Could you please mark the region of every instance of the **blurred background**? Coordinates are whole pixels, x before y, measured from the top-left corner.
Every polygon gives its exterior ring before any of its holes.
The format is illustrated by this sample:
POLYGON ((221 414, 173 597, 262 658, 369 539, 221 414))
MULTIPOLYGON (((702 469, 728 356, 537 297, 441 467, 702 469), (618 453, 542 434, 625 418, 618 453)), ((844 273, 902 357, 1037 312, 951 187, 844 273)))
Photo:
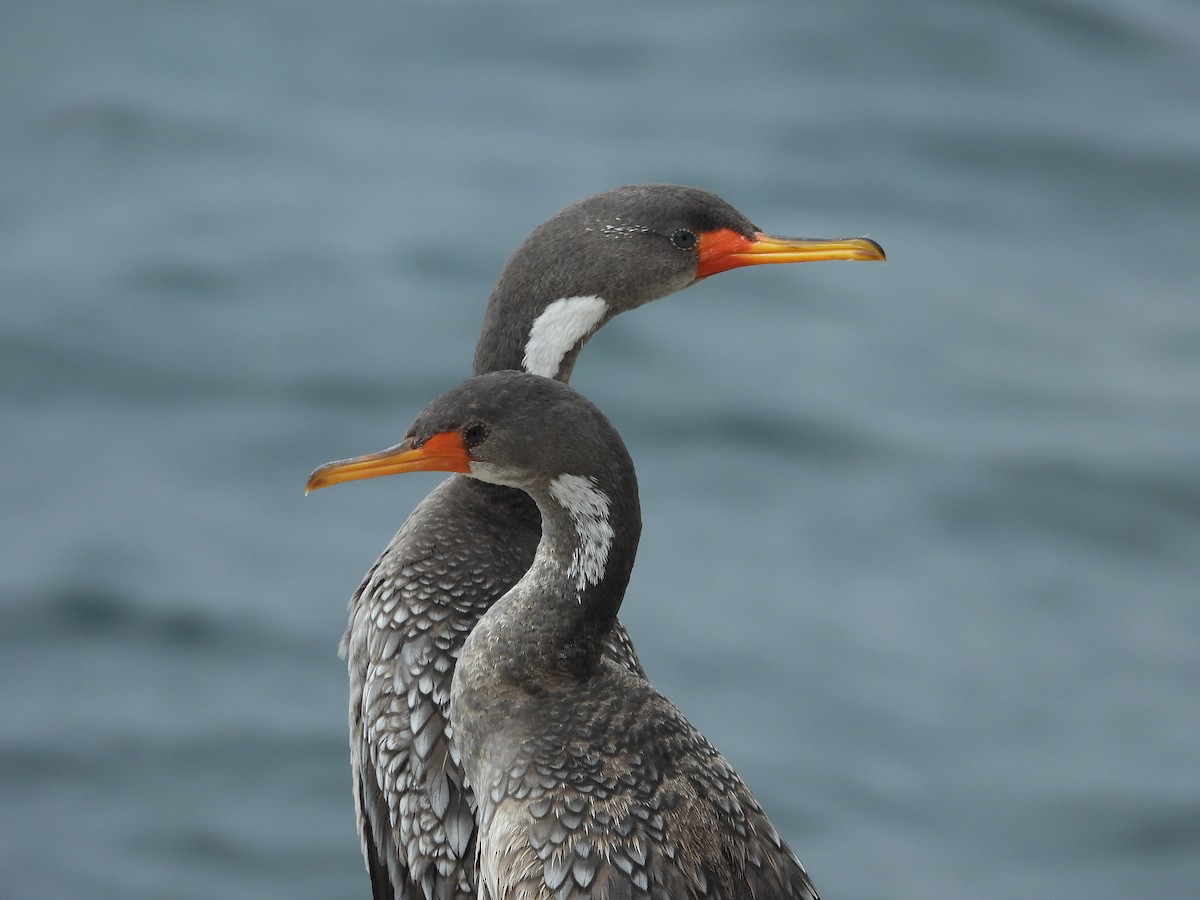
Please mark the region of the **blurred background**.
POLYGON ((437 475, 383 480, 302 496, 315 465, 393 444, 425 401, 467 375, 485 298, 506 256, 538 222, 573 200, 621 183, 671 181, 713 189, 770 233, 877 238, 890 262, 759 268, 726 274, 613 322, 584 352, 572 382, 612 417, 638 463, 647 523, 624 615, 652 678, 734 762, 808 866, 823 895, 833 898, 1195 897, 1200 873, 1200 7, 1185 0, 922 0, 906 4, 634 3, 159 2, 6 4, 0 15, 0 498, 0 897, 9 898, 369 897, 354 825, 346 745, 346 674, 335 653, 350 592, 437 475))

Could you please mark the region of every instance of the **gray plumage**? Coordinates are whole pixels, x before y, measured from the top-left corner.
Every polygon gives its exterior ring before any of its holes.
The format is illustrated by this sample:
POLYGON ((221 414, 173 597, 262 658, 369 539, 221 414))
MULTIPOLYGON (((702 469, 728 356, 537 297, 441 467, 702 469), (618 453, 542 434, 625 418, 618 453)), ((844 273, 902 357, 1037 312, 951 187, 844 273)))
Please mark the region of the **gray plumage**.
MULTIPOLYGON (((351 765, 359 830, 376 900, 443 900, 475 898, 473 798, 464 780, 447 718, 451 674, 458 651, 475 622, 530 567, 541 531, 537 509, 524 493, 453 475, 433 491, 413 512, 351 597, 349 625, 340 648, 349 668, 351 765)), ((573 204, 537 228, 508 260, 490 297, 475 357, 475 373, 520 368, 533 322, 555 299, 583 295, 602 296, 611 310, 564 355, 556 376, 567 381, 582 344, 612 316, 693 284, 697 279, 696 254, 674 248, 669 239, 677 230, 727 227, 748 235, 757 229, 742 215, 711 193, 669 184, 618 188, 573 204), (613 231, 614 226, 645 230, 613 231)), ((605 643, 611 659, 633 672, 643 674, 627 632, 618 624, 605 643)))
MULTIPOLYGON (((520 493, 454 475, 433 491, 410 517, 356 592, 343 651, 351 665, 351 758, 358 816, 376 898, 474 898, 474 805, 448 723, 450 681, 455 659, 468 632, 491 604, 510 588, 531 563, 541 529, 536 510, 520 493)), ((626 631, 617 628, 605 644, 615 663, 642 674, 626 631)))
MULTIPOLYGON (((371 569, 350 601, 350 622, 340 650, 348 663, 350 686, 350 751, 359 830, 376 900, 448 900, 475 896, 473 794, 466 783, 447 715, 451 678, 458 651, 479 617, 520 578, 532 562, 540 534, 538 510, 524 493, 453 475, 422 501, 371 569)), ((746 217, 710 192, 672 185, 642 185, 614 189, 571 205, 538 227, 506 263, 488 302, 474 361, 475 374, 524 367, 566 382, 586 341, 616 314, 678 291, 727 266, 715 267, 702 260, 699 239, 708 234, 734 234, 753 240, 763 237, 746 217), (557 300, 561 316, 534 339, 537 328, 551 320, 557 300)), ((627 634, 618 622, 603 639, 604 653, 615 669, 644 676, 627 634)), ((840 258, 883 258, 876 245, 870 244, 867 255, 840 258)), ((775 261, 758 255, 752 262, 775 261)))
POLYGON ((541 513, 542 535, 533 564, 517 585, 485 613, 465 642, 452 683, 450 714, 465 771, 477 794, 480 898, 808 898, 817 897, 804 869, 725 758, 644 678, 603 652, 604 638, 614 625, 634 561, 641 523, 634 468, 618 435, 599 410, 563 384, 523 373, 501 372, 469 380, 441 396, 420 415, 408 435, 417 447, 432 434, 482 424, 488 436, 471 449, 474 475, 528 491, 541 513), (598 550, 604 564, 579 575, 579 560, 598 550))

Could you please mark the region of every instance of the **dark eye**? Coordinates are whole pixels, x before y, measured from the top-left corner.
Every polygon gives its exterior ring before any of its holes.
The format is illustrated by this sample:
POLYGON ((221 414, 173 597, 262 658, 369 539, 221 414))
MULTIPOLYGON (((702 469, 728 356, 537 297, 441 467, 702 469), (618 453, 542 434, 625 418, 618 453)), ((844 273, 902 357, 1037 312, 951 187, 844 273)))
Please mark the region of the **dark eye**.
POLYGON ((695 233, 686 229, 678 229, 672 234, 671 239, 672 244, 678 249, 687 251, 695 248, 698 243, 698 239, 695 233))
POLYGON ((468 448, 472 448, 483 442, 488 437, 488 430, 486 426, 481 423, 473 423, 466 426, 462 432, 464 443, 468 448))

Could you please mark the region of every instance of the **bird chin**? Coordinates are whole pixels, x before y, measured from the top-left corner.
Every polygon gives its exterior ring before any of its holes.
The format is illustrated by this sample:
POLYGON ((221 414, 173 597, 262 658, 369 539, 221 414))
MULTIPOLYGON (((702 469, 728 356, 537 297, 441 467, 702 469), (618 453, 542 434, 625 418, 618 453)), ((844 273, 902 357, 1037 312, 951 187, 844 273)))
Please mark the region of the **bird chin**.
POLYGON ((479 480, 498 485, 516 488, 524 488, 527 484, 527 479, 519 477, 517 473, 506 467, 483 461, 471 461, 469 475, 479 480))

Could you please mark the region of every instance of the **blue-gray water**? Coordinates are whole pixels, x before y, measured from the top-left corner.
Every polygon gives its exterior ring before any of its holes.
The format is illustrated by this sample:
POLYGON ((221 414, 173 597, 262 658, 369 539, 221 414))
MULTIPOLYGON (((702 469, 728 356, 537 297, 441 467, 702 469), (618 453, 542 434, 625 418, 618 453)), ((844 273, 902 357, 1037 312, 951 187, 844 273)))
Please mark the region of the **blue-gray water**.
POLYGON ((640 467, 646 533, 624 614, 654 681, 722 748, 760 796, 827 898, 1198 897, 1200 882, 1200 9, 1187 0, 932 0, 904 4, 228 2, 8 3, 0 16, 0 497, 0 896, 6 898, 366 898, 348 785, 344 669, 335 652, 349 593, 436 475, 364 483, 303 497, 303 480, 318 463, 392 444, 426 400, 466 375, 485 296, 504 258, 536 223, 572 200, 620 183, 669 180, 714 189, 774 233, 875 236, 889 264, 830 264, 735 271, 616 321, 585 351, 573 382, 611 415, 640 467))

